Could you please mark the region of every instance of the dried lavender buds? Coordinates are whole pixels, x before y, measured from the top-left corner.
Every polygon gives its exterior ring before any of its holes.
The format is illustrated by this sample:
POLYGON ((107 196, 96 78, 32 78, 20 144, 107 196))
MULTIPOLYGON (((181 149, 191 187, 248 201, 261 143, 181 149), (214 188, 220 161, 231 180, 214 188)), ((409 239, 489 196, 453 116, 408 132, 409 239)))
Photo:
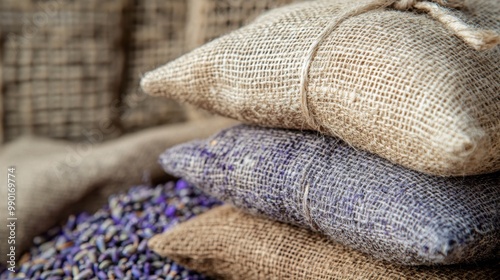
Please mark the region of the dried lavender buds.
POLYGON ((0 279, 164 279, 204 279, 206 277, 185 269, 168 259, 159 256, 147 248, 147 240, 155 234, 160 233, 178 223, 204 212, 219 203, 189 185, 182 180, 155 187, 139 186, 133 188, 127 193, 110 197, 108 204, 93 215, 85 213, 69 217, 65 225, 51 229, 46 234, 34 238, 34 246, 22 257, 21 264, 16 273, 5 271, 0 275, 0 279))

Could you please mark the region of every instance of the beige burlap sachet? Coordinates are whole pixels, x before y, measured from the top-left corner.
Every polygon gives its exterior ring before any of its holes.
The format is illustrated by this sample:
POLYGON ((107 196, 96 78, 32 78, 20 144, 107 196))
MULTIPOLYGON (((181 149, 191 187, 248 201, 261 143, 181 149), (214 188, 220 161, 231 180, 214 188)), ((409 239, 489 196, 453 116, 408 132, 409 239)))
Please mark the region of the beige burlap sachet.
MULTIPOLYGON (((235 121, 219 118, 206 120, 179 125, 165 126, 147 130, 101 144, 96 144, 102 136, 96 133, 83 142, 76 144, 39 138, 22 138, 5 146, 0 149, 0 167, 3 173, 2 178, 7 178, 7 168, 15 166, 15 209, 14 214, 16 226, 15 242, 17 261, 22 252, 30 246, 33 237, 44 232, 71 213, 96 210, 106 202, 109 195, 124 190, 148 180, 154 182, 166 176, 157 162, 157 156, 167 148, 193 139, 206 137, 225 127, 232 125, 235 121)), ((4 265, 10 245, 7 240, 11 230, 5 225, 0 228, 0 262, 4 265)), ((7 204, 8 194, 7 179, 0 184, 0 204, 2 208, 0 219, 6 222, 8 217, 7 204)))
POLYGON ((213 112, 248 122, 266 126, 316 130, 340 137, 352 146, 376 153, 394 162, 425 173, 440 175, 468 175, 492 172, 500 169, 500 50, 498 46, 500 27, 500 2, 496 0, 473 0, 463 1, 328 0, 301 3, 270 11, 249 25, 213 41, 154 71, 147 73, 140 84, 147 93, 164 96, 195 105, 213 112))
POLYGON ((424 267, 409 267, 399 266, 376 260, 368 256, 339 244, 332 242, 318 234, 289 225, 246 214, 230 206, 221 206, 184 223, 165 233, 153 237, 149 242, 149 247, 159 254, 168 257, 188 268, 222 279, 364 279, 495 279, 495 263, 490 264, 462 266, 424 267))

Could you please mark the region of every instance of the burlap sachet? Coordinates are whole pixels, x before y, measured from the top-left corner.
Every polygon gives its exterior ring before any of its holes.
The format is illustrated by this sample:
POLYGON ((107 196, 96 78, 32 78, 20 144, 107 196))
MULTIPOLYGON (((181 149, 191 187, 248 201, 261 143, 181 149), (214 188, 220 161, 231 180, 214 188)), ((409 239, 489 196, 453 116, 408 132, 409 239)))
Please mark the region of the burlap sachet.
POLYGON ((404 168, 368 152, 354 149, 338 138, 320 135, 316 132, 266 128, 244 125, 240 125, 223 131, 203 141, 199 140, 172 147, 160 156, 160 162, 167 173, 184 178, 220 200, 230 203, 251 213, 263 215, 281 221, 316 230, 341 243, 388 261, 412 265, 465 263, 499 256, 500 242, 500 173, 463 177, 441 177, 428 175, 404 168))
POLYGON ((320 235, 304 229, 258 217, 251 216, 226 205, 215 208, 162 234, 153 237, 149 242, 149 247, 159 254, 168 257, 189 268, 220 279, 417 279, 495 279, 495 263, 486 265, 427 267, 410 267, 400 266, 376 260, 366 255, 329 240, 320 235))
POLYGON ((500 40, 496 33, 500 32, 500 2, 494 0, 443 1, 345 0, 326 0, 301 3, 270 11, 249 25, 211 42, 144 76, 141 85, 148 94, 164 96, 192 104, 222 115, 265 126, 316 130, 342 138, 352 146, 376 153, 394 162, 422 172, 439 175, 472 175, 500 170, 500 101, 498 95, 500 88, 500 49, 497 45, 500 40))
MULTIPOLYGON (((103 205, 111 194, 125 190, 137 184, 156 181, 166 176, 156 161, 159 154, 167 148, 180 143, 209 135, 235 122, 230 120, 218 118, 207 121, 192 122, 187 124, 166 126, 147 130, 101 144, 96 144, 102 135, 93 135, 88 141, 77 144, 38 138, 22 138, 5 146, 0 149, 0 167, 6 178, 9 166, 15 167, 15 206, 16 228, 15 243, 18 260, 22 252, 30 246, 33 237, 42 233, 71 213, 96 210, 103 205)), ((5 225, 0 228, 0 263, 5 264, 9 246, 7 239, 11 231, 5 225)), ((7 178, 5 180, 0 187, 0 204, 6 206, 0 213, 0 219, 7 222, 8 213, 7 209, 7 178)))

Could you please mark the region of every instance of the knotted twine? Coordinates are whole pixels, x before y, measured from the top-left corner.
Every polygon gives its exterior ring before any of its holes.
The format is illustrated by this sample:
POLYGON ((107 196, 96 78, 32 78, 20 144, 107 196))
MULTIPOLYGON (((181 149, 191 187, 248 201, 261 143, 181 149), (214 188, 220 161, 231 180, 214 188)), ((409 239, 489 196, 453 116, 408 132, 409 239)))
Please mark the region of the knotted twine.
MULTIPOLYGON (((336 19, 329 24, 325 28, 309 48, 301 71, 300 80, 301 109, 309 126, 315 130, 322 131, 321 127, 318 124, 311 113, 307 98, 308 78, 309 69, 320 44, 344 21, 349 18, 371 11, 384 8, 393 8, 397 10, 404 11, 412 9, 428 13, 431 17, 440 22, 449 30, 458 37, 462 39, 466 44, 478 51, 490 50, 500 44, 500 35, 490 30, 486 30, 478 29, 467 24, 451 13, 447 8, 464 8, 463 0, 429 0, 425 1, 419 0, 374 0, 358 4, 342 13, 338 15, 336 19)), ((308 205, 309 184, 305 184, 303 194, 303 211, 313 230, 317 228, 312 219, 308 205)))

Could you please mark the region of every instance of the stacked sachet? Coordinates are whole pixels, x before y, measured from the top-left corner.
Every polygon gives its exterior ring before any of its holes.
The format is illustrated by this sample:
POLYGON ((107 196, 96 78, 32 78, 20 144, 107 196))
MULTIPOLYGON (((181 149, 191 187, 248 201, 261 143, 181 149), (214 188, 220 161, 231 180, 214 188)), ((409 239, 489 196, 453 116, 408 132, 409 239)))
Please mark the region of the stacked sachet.
POLYGON ((162 95, 249 123, 225 130, 207 139, 190 142, 167 150, 159 159, 167 173, 182 177, 213 196, 247 213, 224 206, 149 241, 153 249, 191 268, 211 275, 232 279, 306 278, 339 279, 379 277, 384 278, 454 278, 495 279, 500 253, 500 82, 500 21, 500 2, 493 0, 453 1, 349 1, 335 0, 300 3, 271 11, 245 27, 213 41, 166 65, 146 74, 141 83, 144 90, 154 95, 162 95))

